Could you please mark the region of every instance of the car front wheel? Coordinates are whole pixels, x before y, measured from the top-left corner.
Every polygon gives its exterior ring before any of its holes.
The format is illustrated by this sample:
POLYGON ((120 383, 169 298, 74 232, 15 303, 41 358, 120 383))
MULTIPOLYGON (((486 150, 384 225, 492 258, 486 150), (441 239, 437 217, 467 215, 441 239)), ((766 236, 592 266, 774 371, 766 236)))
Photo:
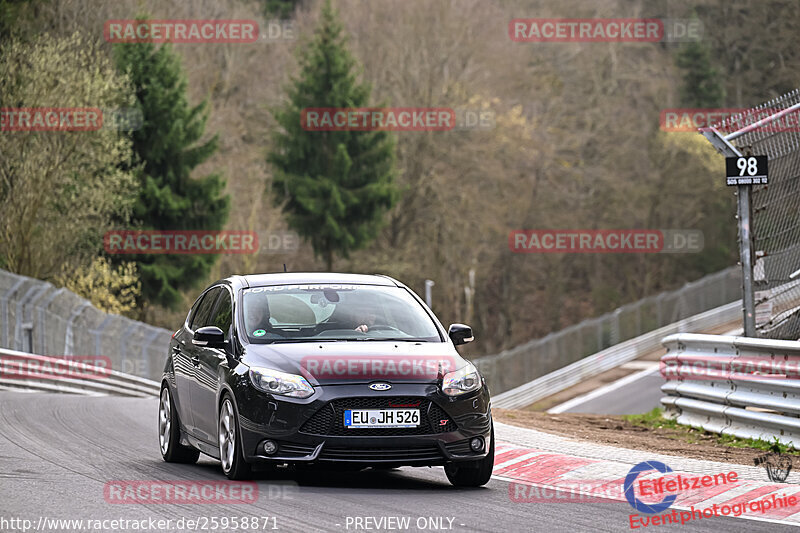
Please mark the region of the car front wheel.
POLYGON ((200 452, 194 448, 180 445, 180 425, 174 403, 168 387, 164 385, 161 390, 159 408, 159 443, 163 459, 167 462, 181 463, 194 464, 198 459, 200 452))
POLYGON ((493 471, 495 451, 494 432, 492 427, 489 451, 486 457, 476 461, 452 463, 447 464, 444 468, 448 479, 454 486, 463 487, 477 487, 482 486, 488 483, 491 477, 493 471))
POLYGON ((252 471, 250 466, 244 459, 241 446, 238 441, 239 431, 235 408, 230 397, 226 395, 224 398, 220 408, 219 419, 219 444, 220 458, 223 471, 228 478, 232 480, 245 480, 252 478, 252 471))

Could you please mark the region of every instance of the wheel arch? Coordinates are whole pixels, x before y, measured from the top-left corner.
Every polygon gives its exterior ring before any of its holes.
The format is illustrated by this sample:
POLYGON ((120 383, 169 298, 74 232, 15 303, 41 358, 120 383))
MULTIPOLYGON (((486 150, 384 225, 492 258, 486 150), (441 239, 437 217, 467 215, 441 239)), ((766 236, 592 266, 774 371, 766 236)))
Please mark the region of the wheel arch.
POLYGON ((241 450, 243 459, 247 462, 247 454, 245 453, 244 442, 241 433, 241 426, 239 420, 239 414, 236 396, 233 391, 227 383, 222 383, 220 391, 218 392, 216 416, 217 422, 217 428, 220 424, 219 417, 223 402, 226 397, 230 398, 233 408, 237 432, 238 445, 241 450))

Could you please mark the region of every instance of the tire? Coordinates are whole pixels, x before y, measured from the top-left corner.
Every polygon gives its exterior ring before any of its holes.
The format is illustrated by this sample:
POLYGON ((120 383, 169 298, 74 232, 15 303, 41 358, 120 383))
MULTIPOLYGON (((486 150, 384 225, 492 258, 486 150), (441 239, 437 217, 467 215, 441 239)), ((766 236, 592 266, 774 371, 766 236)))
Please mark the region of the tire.
POLYGON ((200 452, 194 448, 180 444, 180 423, 173 399, 168 386, 164 384, 161 389, 159 407, 159 445, 164 461, 174 463, 194 464, 198 459, 200 452))
POLYGON ((489 452, 485 458, 476 461, 452 463, 447 464, 444 468, 447 477, 451 484, 458 487, 479 487, 488 483, 491 477, 493 471, 495 451, 494 432, 492 428, 489 452))
POLYGON ((245 461, 240 443, 240 432, 234 404, 230 396, 226 393, 220 406, 218 425, 218 442, 223 473, 231 480, 249 480, 253 477, 251 465, 245 461))

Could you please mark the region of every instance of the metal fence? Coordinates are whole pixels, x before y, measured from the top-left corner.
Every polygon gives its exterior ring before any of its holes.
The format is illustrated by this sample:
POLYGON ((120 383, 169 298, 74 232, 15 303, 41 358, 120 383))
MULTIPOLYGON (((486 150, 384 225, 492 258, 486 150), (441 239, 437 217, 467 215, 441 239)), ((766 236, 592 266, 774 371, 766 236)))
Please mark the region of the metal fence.
POLYGON ((621 307, 613 312, 577 324, 495 355, 480 357, 473 361, 485 377, 494 395, 510 390, 614 345, 706 311, 741 299, 741 270, 735 266, 723 271, 703 277, 674 291, 658 294, 621 307))
POLYGON ((109 357, 113 370, 155 380, 160 380, 171 334, 168 330, 103 312, 92 306, 90 302, 63 288, 57 288, 46 282, 0 270, 0 348, 51 356, 77 355, 109 357))
POLYGON ((76 394, 93 396, 98 395, 112 395, 138 397, 158 396, 160 391, 160 382, 105 368, 102 364, 98 365, 98 361, 81 362, 72 358, 60 357, 49 357, 11 350, 0 349, 1 368, 0 373, 0 389, 19 389, 76 394))
MULTIPOLYGON (((744 278, 752 278, 754 336, 768 338, 797 340, 800 336, 800 308, 796 303, 800 296, 800 283, 789 283, 800 275, 800 123, 800 88, 759 106, 741 115, 734 116, 702 133, 726 155, 764 155, 768 156, 769 174, 767 185, 739 186, 740 220, 751 219, 749 231, 740 232, 740 246, 742 250, 750 249, 749 258, 743 257, 744 278), (749 196, 749 212, 742 212, 743 196, 749 196)), ((745 305, 748 306, 748 287, 745 283, 745 305)))
POLYGON ((736 321, 741 315, 741 299, 665 326, 620 343, 512 389, 492 396, 492 403, 494 407, 513 409, 523 408, 571 387, 581 382, 622 365, 660 348, 662 340, 665 336, 681 332, 703 332, 736 321))
MULTIPOLYGON (((96 355, 109 357, 114 370, 158 381, 162 372, 171 333, 164 329, 100 311, 84 299, 63 288, 57 288, 49 283, 0 270, 0 348, 51 356, 74 355, 96 355)), ((740 269, 733 267, 687 284, 677 290, 656 295, 622 307, 611 313, 578 324, 496 355, 478 358, 474 361, 486 377, 494 394, 516 387, 604 349, 645 333, 736 300, 740 297, 740 269)))
POLYGON ((668 381, 660 388, 667 395, 660 400, 667 415, 675 419, 681 424, 699 427, 714 433, 732 435, 743 438, 756 438, 771 442, 775 439, 800 449, 800 350, 800 342, 792 341, 709 335, 680 334, 667 337, 662 341, 669 351, 661 359, 661 372, 668 381))

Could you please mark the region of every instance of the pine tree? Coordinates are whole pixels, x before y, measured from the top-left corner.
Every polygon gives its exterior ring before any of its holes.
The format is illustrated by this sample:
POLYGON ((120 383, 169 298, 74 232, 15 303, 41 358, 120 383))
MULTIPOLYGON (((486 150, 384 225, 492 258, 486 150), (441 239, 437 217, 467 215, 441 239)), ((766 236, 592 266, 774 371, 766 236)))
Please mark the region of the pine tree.
POLYGON ((676 65, 684 70, 681 92, 681 104, 688 107, 709 108, 722 107, 725 95, 724 90, 718 71, 712 66, 709 46, 700 42, 690 42, 679 51, 676 57, 676 65))
MULTIPOLYGON (((205 101, 193 107, 188 104, 186 94, 187 82, 178 58, 167 44, 157 48, 151 43, 115 44, 115 58, 118 69, 129 73, 143 117, 143 127, 131 132, 141 189, 131 217, 144 229, 169 230, 220 230, 228 218, 229 197, 223 194, 225 184, 218 173, 197 179, 191 176, 193 169, 208 159, 217 149, 217 136, 201 143, 208 115, 205 101)), ((205 280, 216 258, 215 254, 197 255, 156 254, 135 256, 142 282, 142 297, 145 302, 173 308, 179 302, 181 290, 193 288, 205 280)))
POLYGON ((301 73, 288 90, 288 103, 273 114, 283 130, 275 133, 274 146, 268 158, 275 171, 272 187, 277 204, 283 204, 289 225, 312 244, 315 254, 324 258, 329 272, 333 267, 334 255, 348 257, 349 252, 363 247, 375 238, 382 224, 384 213, 395 204, 398 193, 394 183, 395 167, 394 140, 387 132, 363 131, 306 131, 301 126, 302 109, 317 107, 330 108, 350 108, 367 107, 371 88, 366 82, 358 83, 356 77, 357 64, 346 48, 346 39, 336 13, 328 0, 323 8, 321 22, 312 41, 301 53, 301 73))

